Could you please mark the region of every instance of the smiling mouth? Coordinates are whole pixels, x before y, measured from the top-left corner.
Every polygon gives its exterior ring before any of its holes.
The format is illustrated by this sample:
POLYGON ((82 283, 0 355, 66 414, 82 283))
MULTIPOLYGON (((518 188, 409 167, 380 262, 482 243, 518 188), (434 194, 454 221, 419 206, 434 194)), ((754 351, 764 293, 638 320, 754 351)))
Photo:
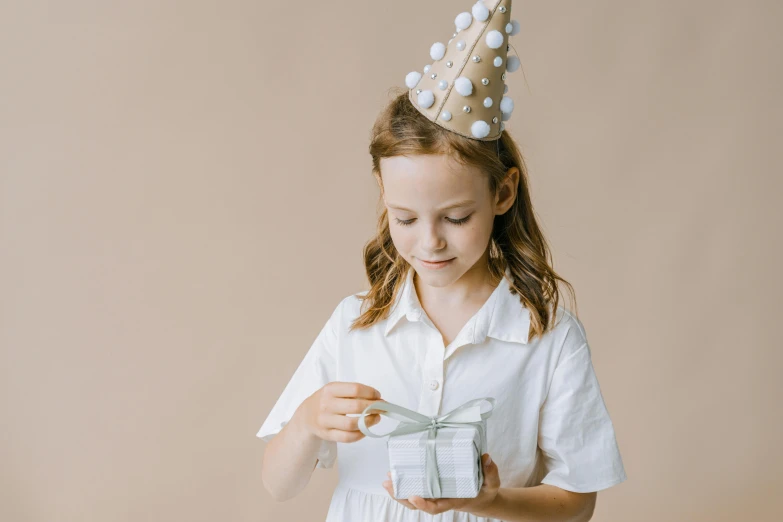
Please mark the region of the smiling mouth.
POLYGON ((419 260, 422 262, 426 264, 431 264, 433 265, 445 263, 449 262, 456 258, 450 258, 452 259, 448 259, 436 261, 432 261, 421 259, 419 260))

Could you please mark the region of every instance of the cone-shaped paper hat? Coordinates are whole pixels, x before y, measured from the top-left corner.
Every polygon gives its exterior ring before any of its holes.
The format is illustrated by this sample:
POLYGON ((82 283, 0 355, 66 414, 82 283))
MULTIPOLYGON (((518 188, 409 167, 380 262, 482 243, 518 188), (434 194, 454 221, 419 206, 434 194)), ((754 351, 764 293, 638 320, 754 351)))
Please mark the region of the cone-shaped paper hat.
POLYGON ((447 44, 437 42, 430 48, 430 56, 435 62, 424 67, 424 74, 414 70, 406 76, 405 83, 409 89, 409 99, 419 111, 436 124, 448 130, 469 138, 486 141, 499 138, 513 110, 513 100, 507 96, 506 73, 516 71, 520 64, 517 56, 508 57, 509 46, 508 39, 519 32, 519 22, 510 20, 512 0, 480 0, 472 6, 471 12, 460 13, 455 20, 456 32, 447 44))

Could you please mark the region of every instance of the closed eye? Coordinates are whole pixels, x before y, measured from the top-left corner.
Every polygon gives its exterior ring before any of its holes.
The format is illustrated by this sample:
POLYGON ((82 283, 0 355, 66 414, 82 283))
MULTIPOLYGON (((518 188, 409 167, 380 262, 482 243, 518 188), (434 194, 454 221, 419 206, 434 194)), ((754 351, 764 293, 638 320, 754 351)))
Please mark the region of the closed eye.
MULTIPOLYGON (((452 224, 459 226, 465 224, 470 218, 473 214, 470 214, 464 218, 453 220, 455 219, 447 218, 445 219, 452 224)), ((397 224, 404 226, 412 225, 415 220, 415 218, 408 220, 402 220, 395 218, 397 224)))

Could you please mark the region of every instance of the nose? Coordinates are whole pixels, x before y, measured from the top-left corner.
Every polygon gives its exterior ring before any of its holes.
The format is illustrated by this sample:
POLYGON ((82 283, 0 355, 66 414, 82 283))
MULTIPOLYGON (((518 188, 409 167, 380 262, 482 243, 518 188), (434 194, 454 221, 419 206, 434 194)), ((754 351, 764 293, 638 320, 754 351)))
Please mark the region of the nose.
POLYGON ((443 249, 445 245, 445 240, 442 236, 440 228, 437 224, 432 223, 422 228, 423 232, 422 243, 422 249, 426 252, 433 253, 443 249))

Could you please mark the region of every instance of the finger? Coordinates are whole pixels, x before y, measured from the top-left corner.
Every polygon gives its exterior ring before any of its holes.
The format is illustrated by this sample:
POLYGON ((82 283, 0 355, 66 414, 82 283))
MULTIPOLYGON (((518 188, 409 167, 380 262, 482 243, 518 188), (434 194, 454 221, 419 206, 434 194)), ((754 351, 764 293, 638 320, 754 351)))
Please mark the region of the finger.
POLYGON ((401 504, 410 509, 418 509, 415 507, 411 503, 404 499, 398 499, 394 497, 393 485, 391 480, 383 481, 383 486, 384 488, 392 498, 401 504))
POLYGON ((382 483, 383 486, 386 491, 393 497, 393 488, 392 481, 388 480, 382 483))
MULTIPOLYGON (((326 428, 337 429, 345 431, 354 431, 359 432, 359 417, 348 417, 345 415, 324 413, 320 418, 320 424, 326 428)), ((365 425, 370 426, 376 424, 380 421, 380 415, 368 415, 365 419, 365 425)))
POLYGON ((432 514, 439 514, 465 505, 465 499, 457 498, 459 499, 447 498, 440 498, 438 499, 422 499, 427 501, 430 507, 432 514))
POLYGON ((380 392, 374 388, 360 383, 350 382, 332 382, 327 385, 330 394, 335 397, 352 398, 360 398, 372 400, 377 400, 381 398, 380 392))
POLYGON ((396 499, 395 497, 395 500, 404 506, 412 510, 418 510, 418 508, 407 500, 403 499, 396 499))
POLYGON ((442 510, 447 507, 451 508, 452 504, 456 503, 455 499, 449 498, 438 498, 436 499, 423 499, 434 509, 438 509, 442 510))
POLYGON ((347 431, 334 428, 326 429, 325 439, 337 442, 348 443, 357 442, 366 436, 359 431, 347 431))
POLYGON ((442 498, 440 499, 434 499, 434 503, 437 509, 441 512, 460 509, 467 505, 472 499, 468 498, 442 498))
MULTIPOLYGON (((365 424, 367 427, 372 426, 379 423, 382 417, 378 414, 371 414, 365 416, 365 424)), ((360 417, 344 417, 350 421, 348 425, 350 430, 359 431, 359 425, 360 417)))
POLYGON ((360 414, 371 404, 376 401, 372 400, 364 399, 342 398, 336 397, 328 405, 329 409, 332 413, 347 414, 360 414))
POLYGON ((436 503, 431 499, 425 499, 418 496, 409 497, 408 501, 418 509, 426 512, 430 514, 437 514, 438 512, 436 503))
POLYGON ((495 488, 500 487, 500 481, 498 468, 494 460, 492 460, 489 454, 482 455, 482 460, 484 468, 484 485, 495 488))

